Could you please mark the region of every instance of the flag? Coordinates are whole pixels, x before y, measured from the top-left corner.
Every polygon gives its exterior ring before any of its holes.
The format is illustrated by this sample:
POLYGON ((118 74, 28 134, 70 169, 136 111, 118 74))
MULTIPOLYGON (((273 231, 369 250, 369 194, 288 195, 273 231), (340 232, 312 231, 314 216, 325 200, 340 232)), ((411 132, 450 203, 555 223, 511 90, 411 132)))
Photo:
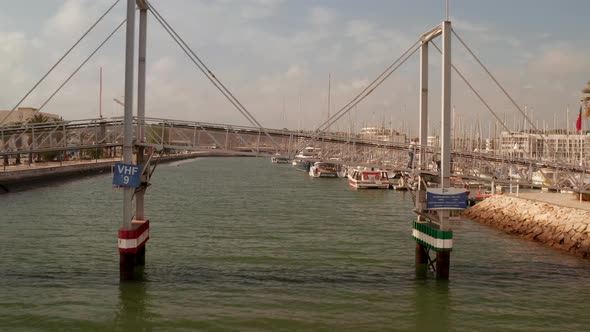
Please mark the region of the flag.
POLYGON ((578 132, 580 132, 582 128, 581 129, 582 123, 582 105, 580 105, 579 113, 578 117, 576 121, 576 128, 578 132))

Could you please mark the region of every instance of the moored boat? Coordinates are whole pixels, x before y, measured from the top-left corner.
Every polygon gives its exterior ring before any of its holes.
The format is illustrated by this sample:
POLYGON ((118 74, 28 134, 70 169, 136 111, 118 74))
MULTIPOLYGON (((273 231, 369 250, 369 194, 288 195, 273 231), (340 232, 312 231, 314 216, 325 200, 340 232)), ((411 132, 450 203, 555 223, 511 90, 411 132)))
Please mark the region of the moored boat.
POLYGON ((338 165, 333 163, 325 162, 316 162, 310 167, 309 174, 311 177, 322 178, 338 178, 338 165))
POLYGON ((315 161, 319 160, 319 152, 313 147, 306 147, 305 149, 296 155, 292 162, 292 164, 296 169, 301 171, 308 172, 315 161))
POLYGON ((314 161, 303 159, 293 159, 292 164, 296 170, 300 171, 309 172, 311 166, 313 162, 314 161))
POLYGON ((358 168, 348 171, 348 183, 353 187, 359 189, 388 189, 390 185, 388 177, 387 172, 378 168, 370 167, 372 168, 367 167, 363 168, 358 168))
POLYGON ((286 164, 290 163, 290 158, 286 156, 283 156, 279 154, 274 155, 276 156, 271 157, 271 161, 272 163, 281 164, 286 164))
POLYGON ((418 179, 408 173, 404 172, 400 172, 396 174, 395 179, 390 179, 390 181, 394 190, 402 191, 409 190, 414 191, 417 189, 418 179))

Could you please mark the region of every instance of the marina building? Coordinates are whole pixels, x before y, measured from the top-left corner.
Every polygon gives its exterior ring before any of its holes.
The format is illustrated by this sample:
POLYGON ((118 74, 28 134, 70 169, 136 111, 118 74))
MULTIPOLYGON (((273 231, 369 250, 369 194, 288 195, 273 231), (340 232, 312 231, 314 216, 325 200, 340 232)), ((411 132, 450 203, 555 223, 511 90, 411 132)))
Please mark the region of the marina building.
POLYGON ((389 142, 404 143, 406 142, 406 135, 398 132, 392 129, 381 126, 374 126, 368 127, 361 128, 359 136, 360 138, 365 139, 377 140, 389 142))
POLYGON ((3 122, 3 125, 19 123, 23 123, 28 121, 36 115, 38 114, 42 115, 48 119, 48 121, 57 121, 61 119, 61 116, 54 114, 42 112, 37 112, 37 108, 27 107, 21 107, 12 112, 12 114, 10 110, 0 110, 0 121, 2 121, 8 114, 8 118, 3 122))
POLYGON ((553 159, 566 161, 579 160, 581 152, 583 160, 587 160, 590 153, 590 134, 581 135, 577 134, 549 134, 543 135, 535 133, 517 132, 512 132, 502 131, 500 137, 500 153, 506 155, 522 158, 541 159, 553 159))

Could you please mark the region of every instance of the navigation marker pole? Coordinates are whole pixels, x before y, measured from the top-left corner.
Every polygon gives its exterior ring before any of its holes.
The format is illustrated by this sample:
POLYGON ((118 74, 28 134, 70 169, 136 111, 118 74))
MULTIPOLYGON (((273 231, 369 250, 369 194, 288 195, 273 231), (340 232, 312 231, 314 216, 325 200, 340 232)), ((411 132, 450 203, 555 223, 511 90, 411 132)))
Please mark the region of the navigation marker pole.
MULTIPOLYGON (((137 141, 141 143, 145 143, 145 99, 146 77, 146 47, 147 41, 146 37, 147 31, 147 12, 148 8, 146 4, 143 0, 137 0, 140 15, 139 19, 138 66, 138 110, 137 108, 138 120, 137 141)), ((134 222, 141 223, 150 223, 145 217, 144 200, 145 193, 149 180, 150 169, 149 164, 149 159, 144 166, 145 156, 145 148, 141 145, 137 147, 137 165, 142 165, 144 170, 140 178, 141 184, 140 188, 136 192, 136 214, 134 222)), ((138 251, 137 264, 141 266, 145 266, 145 254, 146 248, 144 244, 138 251)))
MULTIPOLYGON (((120 280, 142 280, 142 268, 138 268, 145 264, 145 245, 149 238, 149 221, 144 219, 143 194, 147 185, 147 175, 150 171, 143 166, 143 148, 138 149, 137 164, 133 164, 133 89, 134 55, 135 15, 136 0, 127 0, 127 10, 125 76, 124 131, 123 162, 116 164, 114 170, 113 185, 123 187, 123 222, 119 232, 118 246, 120 255, 120 280), (140 193, 136 197, 136 213, 134 219, 133 212, 133 199, 136 192, 140 193)), ((140 124, 138 128, 138 140, 143 142, 143 118, 145 114, 145 35, 147 7, 142 0, 138 0, 137 5, 143 13, 140 17, 140 34, 138 98, 138 110, 140 118, 140 124)))

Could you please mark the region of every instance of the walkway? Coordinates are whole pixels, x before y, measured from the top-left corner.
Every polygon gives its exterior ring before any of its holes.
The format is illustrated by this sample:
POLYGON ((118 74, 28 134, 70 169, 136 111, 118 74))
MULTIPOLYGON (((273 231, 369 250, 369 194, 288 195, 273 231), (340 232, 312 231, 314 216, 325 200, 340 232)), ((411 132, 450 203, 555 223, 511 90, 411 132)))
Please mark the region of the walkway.
POLYGON ((575 194, 543 192, 535 192, 533 193, 519 193, 519 195, 514 194, 505 194, 512 196, 536 201, 543 202, 559 206, 586 210, 590 210, 590 202, 586 201, 579 202, 579 196, 575 194))

